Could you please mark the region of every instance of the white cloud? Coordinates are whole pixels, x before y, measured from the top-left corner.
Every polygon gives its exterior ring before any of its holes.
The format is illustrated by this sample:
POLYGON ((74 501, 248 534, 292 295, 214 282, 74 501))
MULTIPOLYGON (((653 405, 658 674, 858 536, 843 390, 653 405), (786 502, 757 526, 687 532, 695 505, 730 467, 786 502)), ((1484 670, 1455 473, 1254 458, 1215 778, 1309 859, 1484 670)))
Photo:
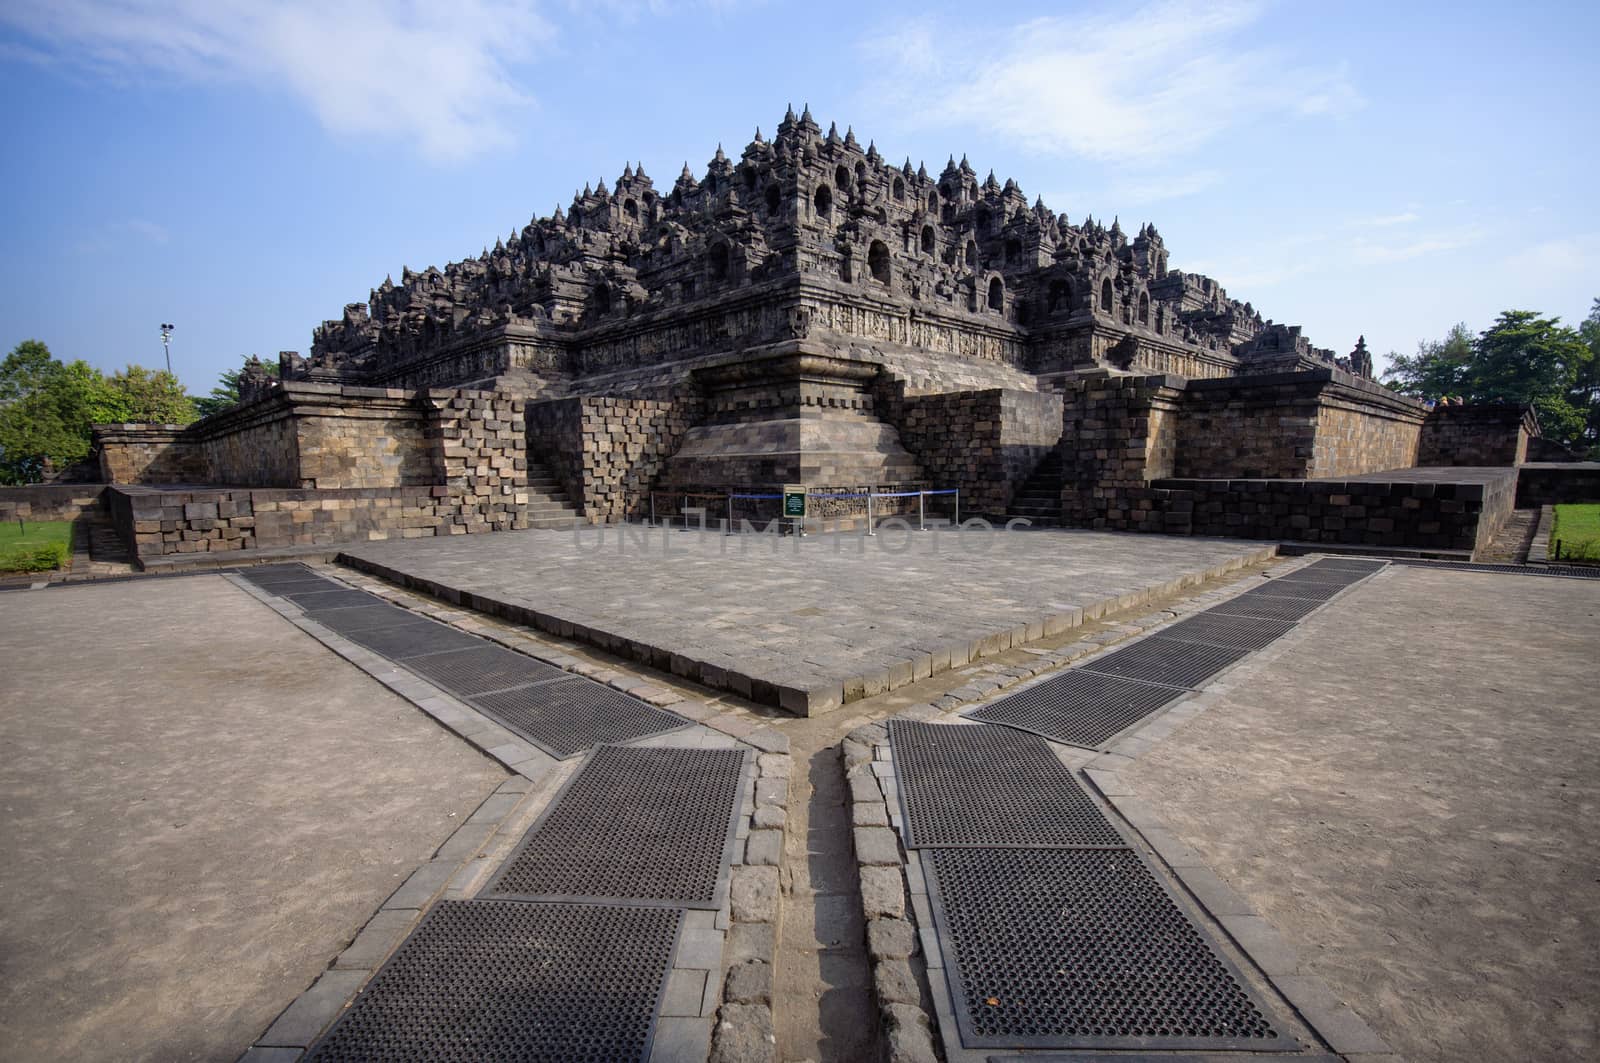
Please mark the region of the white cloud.
POLYGON ((1421 257, 1464 248, 1477 244, 1484 238, 1485 232, 1480 228, 1469 228, 1460 231, 1430 234, 1397 244, 1383 244, 1364 239, 1353 241, 1347 249, 1351 260, 1359 264, 1373 265, 1407 261, 1421 257))
POLYGON ((1413 212, 1403 212, 1403 213, 1375 216, 1357 220, 1354 225, 1364 227, 1387 227, 1411 223, 1420 220, 1420 216, 1413 212))
POLYGON ((509 117, 532 102, 511 77, 511 67, 533 57, 537 47, 551 37, 551 26, 530 4, 513 0, 451 0, 447 3, 346 0, 37 0, 0 9, 0 21, 23 31, 57 60, 87 66, 103 76, 176 76, 199 81, 235 80, 288 91, 306 104, 331 134, 412 139, 424 156, 439 163, 464 159, 510 141, 509 117))
POLYGON ((1508 270, 1526 276, 1593 276, 1600 273, 1600 234, 1591 233, 1542 242, 1528 247, 1509 256, 1504 263, 1508 270))
POLYGON ((1036 19, 997 34, 975 34, 966 26, 944 26, 927 21, 913 22, 864 44, 881 76, 869 95, 892 106, 903 120, 954 122, 983 127, 1039 151, 1113 162, 1157 160, 1188 152, 1239 125, 1266 114, 1339 115, 1361 105, 1343 67, 1318 70, 1273 50, 1241 45, 1238 34, 1260 20, 1262 5, 1248 2, 1201 5, 1161 2, 1099 16, 1058 16, 1036 19))
POLYGON ((164 244, 169 241, 170 235, 166 228, 156 223, 141 219, 130 219, 113 226, 119 230, 140 237, 152 243, 164 244))
POLYGON ((1112 189, 1111 197, 1115 202, 1139 205, 1190 196, 1220 184, 1224 174, 1215 170, 1204 170, 1191 173, 1149 176, 1128 179, 1112 189))

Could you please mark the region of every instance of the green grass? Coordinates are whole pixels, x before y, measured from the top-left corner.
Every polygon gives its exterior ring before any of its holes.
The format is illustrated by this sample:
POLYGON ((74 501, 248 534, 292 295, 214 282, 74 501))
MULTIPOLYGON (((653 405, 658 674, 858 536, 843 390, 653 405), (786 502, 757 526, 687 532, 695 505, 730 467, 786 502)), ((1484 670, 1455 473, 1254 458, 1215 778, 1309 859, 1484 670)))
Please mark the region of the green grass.
POLYGON ((1551 560, 1572 561, 1600 561, 1600 504, 1557 505, 1554 510, 1554 525, 1551 533, 1549 553, 1551 560))
POLYGON ((62 568, 68 563, 73 524, 66 521, 25 522, 19 526, 18 522, 12 521, 0 524, 0 572, 37 572, 62 568))

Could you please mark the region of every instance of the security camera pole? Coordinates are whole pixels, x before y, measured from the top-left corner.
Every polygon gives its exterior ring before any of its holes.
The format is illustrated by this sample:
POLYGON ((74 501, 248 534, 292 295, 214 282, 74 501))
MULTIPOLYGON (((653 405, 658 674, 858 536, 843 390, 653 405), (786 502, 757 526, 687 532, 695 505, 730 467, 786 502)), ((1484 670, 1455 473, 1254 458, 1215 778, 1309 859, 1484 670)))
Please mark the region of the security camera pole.
POLYGON ((161 334, 166 360, 166 369, 169 375, 171 375, 170 351, 170 337, 175 325, 168 323, 161 324, 161 334))

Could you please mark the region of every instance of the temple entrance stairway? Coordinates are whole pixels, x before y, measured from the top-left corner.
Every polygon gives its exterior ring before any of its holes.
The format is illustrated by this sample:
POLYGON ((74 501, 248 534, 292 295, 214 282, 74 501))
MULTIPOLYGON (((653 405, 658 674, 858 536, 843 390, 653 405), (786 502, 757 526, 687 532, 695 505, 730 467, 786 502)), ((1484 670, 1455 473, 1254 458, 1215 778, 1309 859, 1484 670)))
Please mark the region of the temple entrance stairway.
POLYGON ((1009 511, 1010 516, 1029 519, 1034 526, 1060 526, 1062 519, 1061 491, 1062 487, 1062 460, 1060 450, 1055 450, 1048 454, 1014 495, 1009 511))
POLYGON ((538 529, 567 529, 580 518, 560 482, 546 466, 530 458, 527 469, 529 501, 528 512, 529 526, 538 529))

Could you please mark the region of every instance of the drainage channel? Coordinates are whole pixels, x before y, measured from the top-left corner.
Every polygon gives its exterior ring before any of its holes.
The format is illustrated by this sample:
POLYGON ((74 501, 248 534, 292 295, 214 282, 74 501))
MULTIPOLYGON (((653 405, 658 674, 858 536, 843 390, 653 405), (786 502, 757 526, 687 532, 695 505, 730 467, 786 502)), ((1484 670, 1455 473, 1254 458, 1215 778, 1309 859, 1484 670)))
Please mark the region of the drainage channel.
POLYGON ((631 741, 688 727, 693 721, 607 686, 388 603, 377 596, 324 579, 300 564, 266 566, 237 573, 261 589, 291 602, 328 629, 392 661, 455 696, 558 759, 566 759, 602 743, 631 741))
POLYGON ((742 794, 754 787, 754 757, 744 749, 637 748, 597 746, 477 898, 438 902, 307 1055, 307 1061, 559 1059, 585 1061, 649 1061, 656 1046, 657 1023, 672 971, 681 955, 703 951, 700 935, 725 899, 742 794))
POLYGON ((1040 737, 1008 728, 930 724, 890 720, 889 738, 900 795, 906 849, 919 862, 945 964, 943 972, 961 1042, 967 1048, 1041 1048, 1292 1051, 1299 1048, 1249 984, 1040 737))
POLYGON ((1302 620, 1351 587, 1385 567, 1386 561, 1329 557, 1272 580, 1122 647, 1093 657, 1078 665, 965 713, 972 720, 1013 728, 1067 744, 1100 750, 1153 713, 1199 689, 1218 674, 1291 631, 1302 620))
POLYGON ((1386 562, 1335 557, 1314 563, 965 714, 978 726, 952 726, 891 719, 887 735, 908 866, 926 882, 926 906, 917 917, 936 936, 944 967, 928 967, 936 1004, 963 1049, 1301 1052, 1304 1048, 1187 906, 1044 740, 1097 749, 1295 628, 1299 621, 1385 566, 1386 562))
MULTIPOLYGON (((437 901, 304 1057, 312 1061, 555 1059, 589 1061, 672 1059, 705 1052, 661 1031, 672 988, 717 976, 728 915, 731 871, 741 818, 754 803, 755 753, 727 739, 728 747, 613 744, 675 732, 693 721, 600 684, 322 578, 301 565, 273 565, 239 573, 260 589, 291 602, 320 624, 442 688, 560 759, 587 752, 581 764, 474 897, 437 901)), ((693 1013, 701 1012, 704 988, 693 993, 693 1013)))

